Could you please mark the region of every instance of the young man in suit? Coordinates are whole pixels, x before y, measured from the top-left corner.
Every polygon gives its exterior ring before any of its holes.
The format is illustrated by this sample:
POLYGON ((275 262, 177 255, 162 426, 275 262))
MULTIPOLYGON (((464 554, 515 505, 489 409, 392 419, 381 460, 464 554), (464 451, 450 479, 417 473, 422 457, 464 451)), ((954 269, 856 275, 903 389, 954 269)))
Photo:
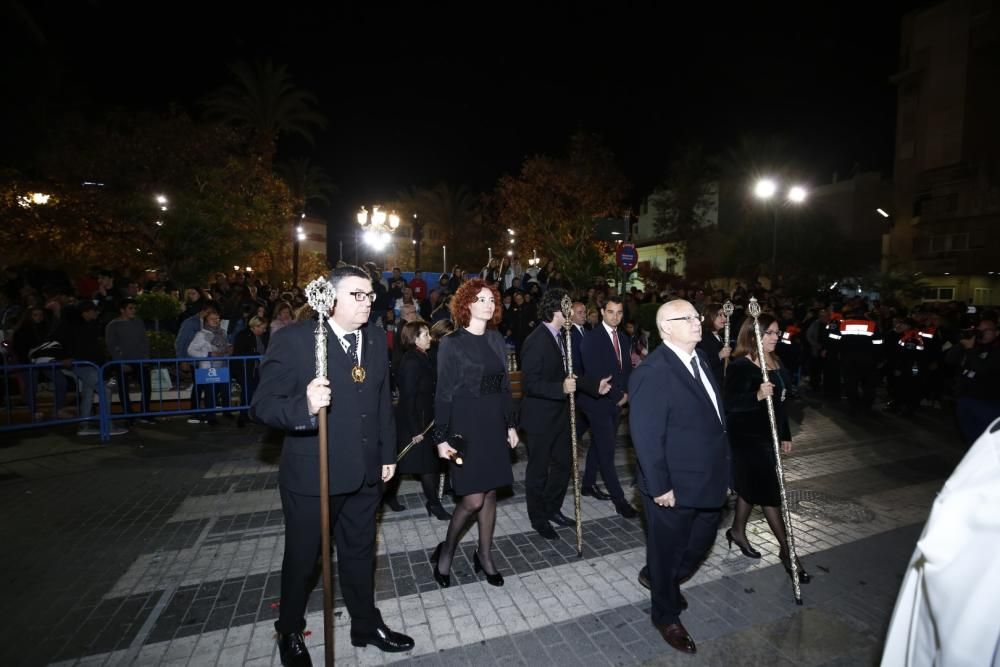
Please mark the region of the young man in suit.
POLYGON ((611 391, 610 376, 599 382, 582 376, 582 370, 575 367, 573 376, 568 374, 564 328, 565 318, 560 305, 567 292, 560 288, 551 288, 544 293, 538 305, 538 311, 541 322, 526 339, 521 349, 523 397, 520 408, 520 426, 525 432, 528 455, 525 483, 527 508, 532 527, 544 538, 553 539, 559 538, 549 521, 561 526, 575 526, 575 520, 562 514, 561 509, 568 485, 572 467, 569 405, 568 396, 580 389, 598 397, 611 391))
POLYGON ((621 409, 629 400, 627 391, 631 365, 629 354, 632 342, 620 327, 624 311, 623 302, 619 296, 609 296, 601 308, 602 321, 583 337, 582 360, 586 373, 592 377, 611 377, 612 390, 603 396, 594 397, 580 394, 580 405, 587 417, 591 430, 591 443, 582 484, 582 493, 601 500, 612 499, 618 513, 626 518, 635 518, 637 513, 627 500, 618 478, 614 462, 614 452, 621 409), (607 495, 596 486, 598 468, 608 491, 607 495))
POLYGON ((696 345, 702 336, 701 318, 691 303, 678 299, 662 305, 657 312, 656 323, 663 342, 633 373, 629 385, 631 409, 630 427, 639 466, 638 481, 647 520, 647 565, 640 574, 640 583, 648 583, 652 594, 651 620, 668 644, 681 652, 696 653, 695 643, 681 623, 680 614, 687 604, 680 592, 679 582, 691 576, 715 539, 730 479, 730 454, 721 395, 709 367, 696 345))
POLYGON ((381 483, 390 480, 395 471, 396 436, 391 398, 386 338, 381 330, 361 329, 368 322, 374 294, 369 276, 359 267, 346 266, 335 269, 329 278, 337 296, 327 335, 328 378, 315 378, 315 323, 310 320, 283 328, 273 336, 259 370, 260 382, 251 405, 253 416, 263 424, 286 431, 278 479, 285 524, 285 548, 282 566, 280 613, 275 625, 282 665, 312 665, 303 638, 307 600, 312 588, 321 543, 317 419, 320 408, 328 405, 330 525, 337 548, 340 587, 351 619, 351 639, 354 646, 372 645, 389 652, 408 651, 415 645, 411 638, 388 629, 374 603, 374 575, 376 512, 381 496, 381 483))

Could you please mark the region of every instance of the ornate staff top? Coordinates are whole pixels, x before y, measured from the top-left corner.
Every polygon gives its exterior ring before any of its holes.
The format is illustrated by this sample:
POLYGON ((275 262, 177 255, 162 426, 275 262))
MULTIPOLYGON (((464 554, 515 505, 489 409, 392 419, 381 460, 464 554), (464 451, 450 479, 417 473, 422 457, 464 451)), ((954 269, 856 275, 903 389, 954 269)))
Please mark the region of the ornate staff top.
POLYGON ((727 299, 721 308, 726 317, 725 328, 725 336, 724 345, 729 346, 730 342, 730 325, 731 317, 735 310, 732 301, 727 299))
POLYGON ((567 293, 563 297, 560 303, 561 310, 565 319, 563 326, 568 332, 573 325, 571 318, 572 314, 572 301, 567 293))
POLYGON ((316 377, 325 377, 327 373, 326 332, 325 323, 336 300, 336 290, 324 276, 312 281, 305 287, 304 291, 308 304, 315 310, 319 317, 316 332, 316 377))
MULTIPOLYGON (((751 297, 749 301, 747 310, 750 315, 756 319, 761 314, 761 310, 760 306, 755 297, 751 297)), ((730 313, 732 308, 730 303, 730 313)))

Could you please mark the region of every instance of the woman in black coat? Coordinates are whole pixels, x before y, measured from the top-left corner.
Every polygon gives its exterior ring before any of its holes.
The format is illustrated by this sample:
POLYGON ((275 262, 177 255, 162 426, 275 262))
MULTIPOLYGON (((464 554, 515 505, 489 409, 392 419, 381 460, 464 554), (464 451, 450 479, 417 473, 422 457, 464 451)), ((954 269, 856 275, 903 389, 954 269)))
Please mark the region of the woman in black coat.
MULTIPOLYGON (((436 372, 428 355, 431 345, 431 335, 427 323, 421 320, 415 320, 402 325, 399 338, 402 354, 396 374, 399 397, 395 414, 396 420, 398 451, 402 451, 412 441, 417 441, 397 464, 396 479, 405 474, 419 475, 428 513, 441 520, 451 519, 451 515, 442 507, 438 494, 441 464, 430 435, 421 435, 433 419, 436 372)), ((385 503, 393 508, 393 500, 400 509, 406 509, 394 501, 399 482, 387 489, 385 503)))
POLYGON ((724 384, 725 366, 725 360, 729 358, 731 353, 731 347, 725 345, 724 336, 724 330, 727 318, 722 309, 722 305, 717 303, 711 303, 706 305, 703 311, 702 328, 702 337, 697 346, 706 354, 709 364, 717 383, 721 388, 724 384))
MULTIPOLYGON (((732 527, 725 533, 730 550, 734 541, 746 557, 760 558, 761 554, 752 547, 746 535, 746 525, 753 506, 760 505, 770 528, 780 546, 779 556, 786 570, 791 574, 786 528, 782 515, 773 441, 766 403, 766 396, 772 397, 782 453, 788 454, 792 448, 791 436, 785 402, 791 382, 788 372, 781 366, 774 351, 781 334, 774 316, 764 313, 759 318, 769 382, 763 382, 763 374, 759 364, 753 317, 745 319, 740 330, 732 361, 726 373, 724 399, 727 423, 732 453, 734 488, 738 495, 732 527)), ((799 582, 808 583, 812 577, 798 564, 799 582)))
POLYGON ((515 447, 518 440, 515 424, 515 414, 506 363, 506 348, 503 338, 496 329, 500 319, 500 296, 496 287, 474 278, 460 286, 451 305, 456 331, 442 339, 438 359, 438 379, 435 404, 435 430, 434 437, 439 457, 447 459, 460 452, 464 461, 462 465, 452 464, 450 470, 454 493, 462 498, 457 504, 444 541, 438 545, 431 557, 434 578, 442 588, 450 586, 450 572, 455 551, 469 521, 476 520, 479 533, 478 550, 472 555, 475 572, 484 571, 490 585, 503 586, 503 578, 497 570, 491 555, 496 519, 497 488, 512 485, 513 477, 509 450, 515 447))

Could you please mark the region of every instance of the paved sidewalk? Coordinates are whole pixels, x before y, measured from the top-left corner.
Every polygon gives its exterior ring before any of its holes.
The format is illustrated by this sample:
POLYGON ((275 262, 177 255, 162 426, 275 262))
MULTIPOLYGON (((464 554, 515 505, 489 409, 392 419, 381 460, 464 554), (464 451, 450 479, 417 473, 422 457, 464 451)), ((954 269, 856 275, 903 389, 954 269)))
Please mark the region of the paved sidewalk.
MULTIPOLYGON (((494 558, 507 583, 495 589, 473 574, 470 560, 476 537, 475 527, 467 533, 453 567, 453 587, 442 592, 432 579, 427 556, 443 537, 446 524, 427 516, 415 481, 405 481, 400 496, 408 511, 384 514, 379 529, 375 597, 388 624, 416 638, 414 652, 394 655, 350 647, 346 614, 337 596, 337 664, 609 664, 804 665, 876 663, 904 568, 934 496, 965 451, 944 420, 923 414, 909 420, 883 415, 856 420, 807 400, 795 404, 795 451, 785 463, 799 552, 814 581, 803 587, 804 606, 797 607, 762 514, 754 513, 747 533, 764 557, 756 562, 728 549, 721 534, 707 560, 683 589, 692 606, 683 619, 699 646, 698 657, 680 655, 665 645, 649 622, 648 593, 635 582, 645 557, 642 522, 618 517, 611 504, 584 497, 585 559, 576 558, 573 530, 559 528, 560 541, 546 541, 530 530, 523 500, 524 450, 518 448, 513 491, 499 503, 494 558)), ((5 436, 0 451, 0 500, 5 521, 0 528, 3 626, 0 665, 278 665, 272 624, 277 612, 283 531, 277 487, 278 439, 261 428, 210 427, 163 419, 103 445, 62 429, 5 436)), ((310 598, 308 642, 317 665, 322 663, 321 591, 310 598)), ((622 446, 616 460, 624 484, 633 479, 632 451, 622 446)))

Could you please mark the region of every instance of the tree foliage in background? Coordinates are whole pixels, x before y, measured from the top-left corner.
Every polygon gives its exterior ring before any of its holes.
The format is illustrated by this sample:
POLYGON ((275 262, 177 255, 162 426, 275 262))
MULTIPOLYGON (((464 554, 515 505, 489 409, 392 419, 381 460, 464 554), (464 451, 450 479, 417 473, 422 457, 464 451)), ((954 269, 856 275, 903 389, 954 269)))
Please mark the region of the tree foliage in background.
POLYGON ((523 264, 534 248, 540 256, 554 260, 557 269, 575 285, 586 285, 602 273, 611 245, 592 240, 593 223, 596 218, 612 216, 621 217, 627 209, 625 203, 629 185, 612 152, 597 135, 581 132, 572 137, 568 156, 559 159, 539 154, 526 160, 517 176, 505 176, 501 178, 491 199, 498 230, 514 229, 523 264))
POLYGON ((110 266, 135 276, 147 268, 163 270, 177 282, 200 281, 211 272, 249 262, 250 257, 264 249, 265 270, 285 271, 281 258, 293 210, 289 188, 259 159, 249 152, 237 132, 221 126, 198 123, 179 111, 163 115, 112 113, 101 122, 88 122, 78 117, 65 117, 50 136, 48 145, 40 149, 35 173, 46 175, 44 179, 29 179, 15 173, 7 176, 0 192, 0 212, 6 224, 0 226, 0 245, 5 256, 21 262, 78 271, 93 265, 110 266), (20 207, 18 197, 33 190, 53 195, 48 205, 20 207), (155 198, 161 194, 167 197, 167 211, 162 211, 155 198))

